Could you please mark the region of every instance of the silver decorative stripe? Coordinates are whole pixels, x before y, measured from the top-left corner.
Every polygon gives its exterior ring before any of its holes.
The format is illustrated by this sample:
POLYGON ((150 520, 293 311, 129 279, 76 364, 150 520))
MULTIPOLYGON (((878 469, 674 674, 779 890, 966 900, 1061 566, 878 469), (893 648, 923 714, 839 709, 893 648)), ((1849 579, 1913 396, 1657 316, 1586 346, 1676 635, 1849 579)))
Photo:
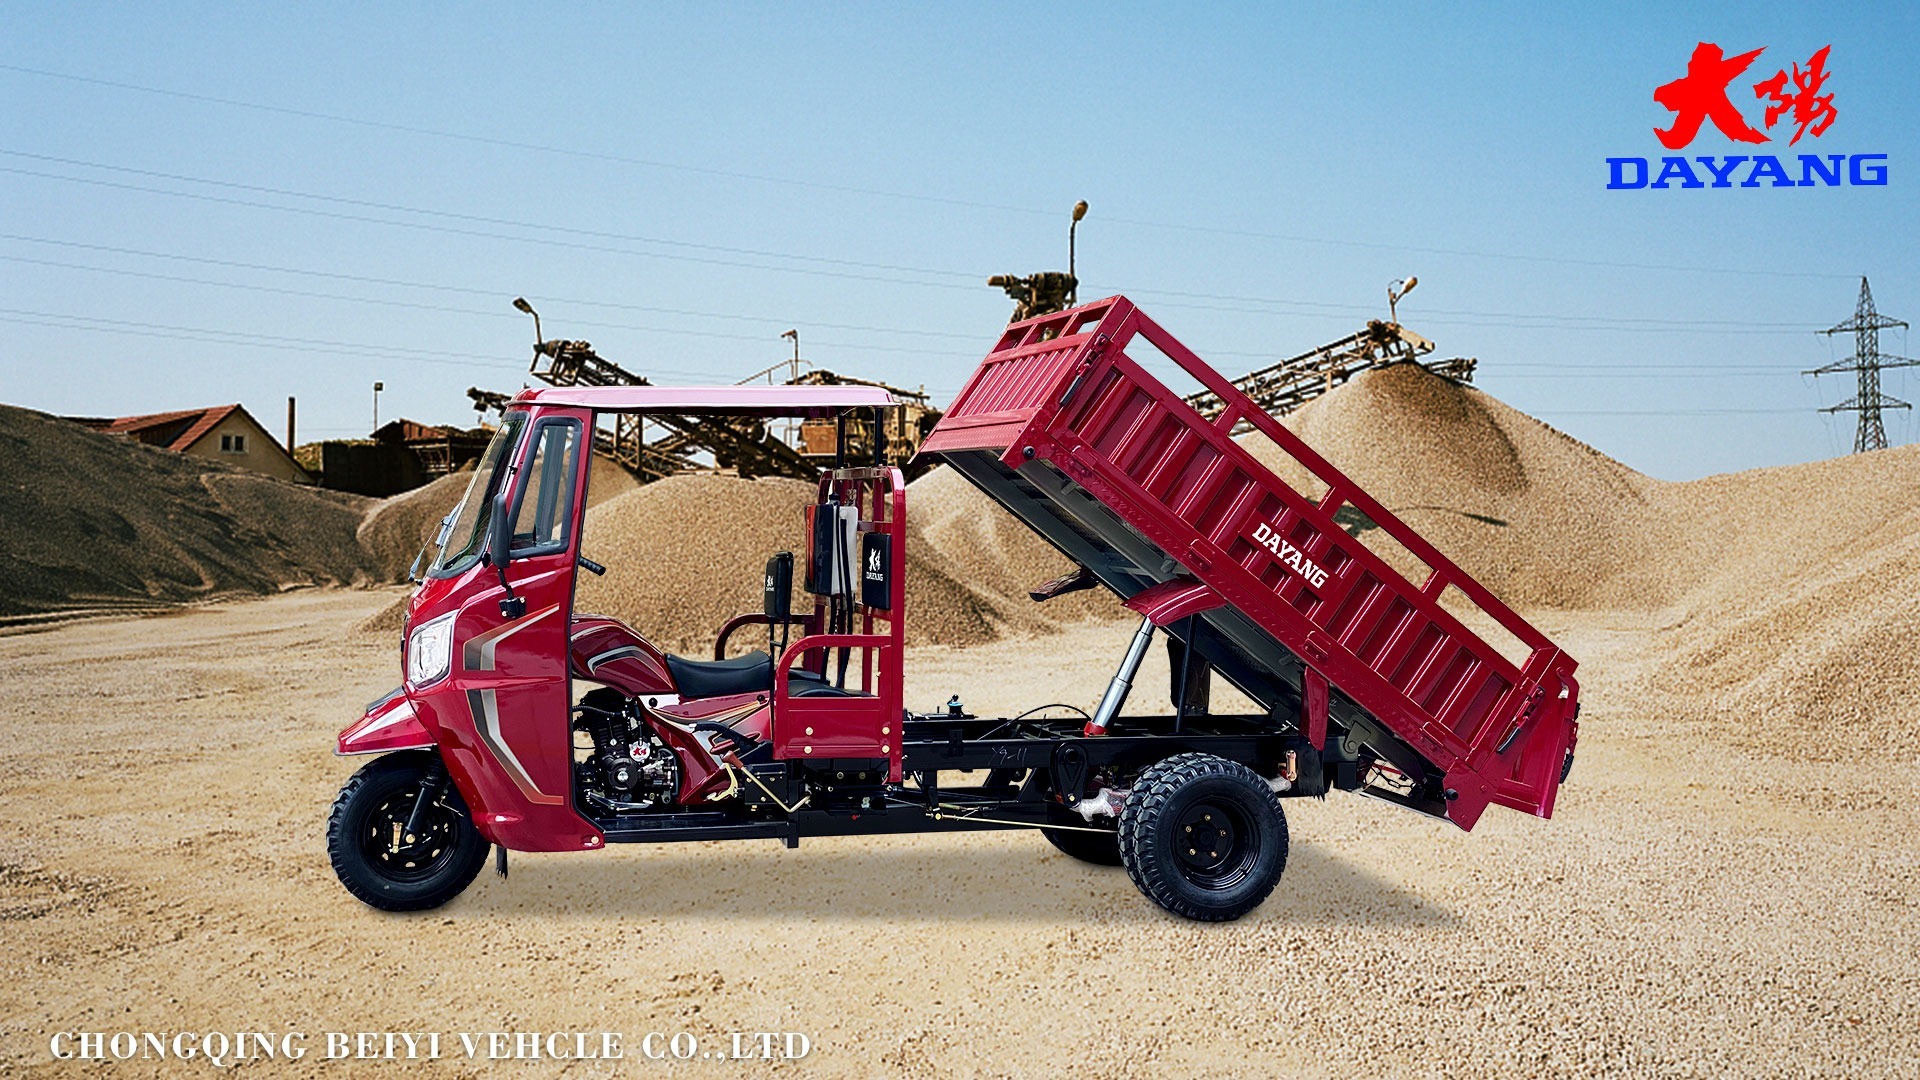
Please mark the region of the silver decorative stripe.
POLYGON ((638 657, 644 655, 643 650, 636 646, 628 645, 608 650, 589 659, 587 663, 587 668, 590 673, 596 672, 598 667, 604 663, 625 657, 638 657))
POLYGON ((561 801, 559 797, 548 795, 537 786, 523 765, 508 746, 500 729, 495 691, 489 690, 469 690, 467 694, 477 733, 488 749, 508 772, 516 784, 530 800, 543 803, 557 803, 561 801))
POLYGON ((469 670, 494 671, 495 650, 500 642, 559 610, 556 604, 531 615, 478 635, 466 642, 463 651, 464 666, 469 670))

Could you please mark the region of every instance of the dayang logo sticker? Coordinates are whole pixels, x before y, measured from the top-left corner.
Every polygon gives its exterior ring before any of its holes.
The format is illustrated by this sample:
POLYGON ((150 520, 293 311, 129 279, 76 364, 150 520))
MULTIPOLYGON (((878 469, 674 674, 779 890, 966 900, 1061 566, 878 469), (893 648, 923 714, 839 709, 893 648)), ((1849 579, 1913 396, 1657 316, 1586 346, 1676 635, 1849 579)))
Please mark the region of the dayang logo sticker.
POLYGON ((1304 579, 1311 586, 1317 589, 1324 586, 1329 576, 1328 571, 1316 563, 1290 542, 1285 539, 1265 522, 1256 525, 1251 535, 1252 541, 1259 546, 1266 548, 1277 560, 1304 579))

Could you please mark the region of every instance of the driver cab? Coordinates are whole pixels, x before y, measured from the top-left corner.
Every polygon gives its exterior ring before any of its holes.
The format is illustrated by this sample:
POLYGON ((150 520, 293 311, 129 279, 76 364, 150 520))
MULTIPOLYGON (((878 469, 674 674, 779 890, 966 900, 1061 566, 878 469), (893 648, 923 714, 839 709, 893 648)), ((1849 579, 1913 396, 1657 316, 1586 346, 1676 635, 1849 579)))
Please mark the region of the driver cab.
POLYGON ((619 620, 573 612, 579 570, 603 570, 583 555, 584 505, 597 424, 608 414, 829 419, 898 405, 881 387, 830 385, 759 387, 562 386, 527 390, 514 397, 461 505, 441 531, 438 556, 410 600, 402 654, 407 701, 442 754, 487 839, 531 850, 600 844, 600 829, 574 805, 576 679, 601 684, 628 702, 657 703, 674 738, 687 737, 686 804, 733 778, 695 727, 709 724, 752 740, 756 760, 884 764, 892 780, 900 780, 906 499, 902 474, 896 467, 839 463, 819 476, 816 501, 796 525, 802 556, 770 562, 768 602, 719 628, 714 658, 668 657, 619 620), (728 638, 750 625, 766 626, 767 648, 727 659, 728 638), (789 611, 788 574, 800 574, 812 611, 789 611))

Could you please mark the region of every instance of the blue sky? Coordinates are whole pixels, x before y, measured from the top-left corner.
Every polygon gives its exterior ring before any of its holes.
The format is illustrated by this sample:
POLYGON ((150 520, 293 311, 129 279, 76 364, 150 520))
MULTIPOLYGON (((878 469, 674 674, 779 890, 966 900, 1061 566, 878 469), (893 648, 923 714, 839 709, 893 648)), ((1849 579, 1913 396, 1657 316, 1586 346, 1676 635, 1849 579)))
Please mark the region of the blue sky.
MULTIPOLYGON (((523 293, 541 310, 549 336, 578 337, 657 381, 727 382, 782 359, 789 326, 816 365, 953 393, 1009 311, 983 277, 1063 265, 1068 207, 1092 203, 1079 237, 1084 297, 1124 291, 1229 376, 1342 335, 1383 312, 1388 280, 1419 274, 1401 318, 1448 354, 1478 356, 1481 387, 1646 472, 1670 479, 1830 456, 1850 448, 1854 419, 1814 411, 1853 392, 1849 379, 1798 375, 1852 350, 1811 332, 1850 315, 1862 272, 1885 313, 1920 319, 1914 55, 1920 20, 1911 4, 1820 11, 1809 5, 1646 6, 1555 18, 1534 5, 1218 8, 967 6, 358 7, 5 5, 0 70, 0 400, 61 413, 120 414, 240 400, 277 433, 288 394, 300 398, 301 440, 364 434, 378 378, 382 416, 468 422, 467 386, 519 387, 532 329, 508 304, 523 293), (1891 183, 1879 188, 1606 191, 1606 157, 1665 154, 1651 133, 1672 118, 1650 98, 1702 40, 1765 52, 1734 86, 1734 105, 1759 124, 1749 85, 1830 43, 1834 127, 1788 152, 1785 128, 1764 152, 1888 153, 1891 183)), ((1686 154, 1749 153, 1707 127, 1686 154)), ((1890 371, 1886 391, 1913 400, 1920 375, 1890 371)), ((1912 413, 1893 412, 1892 440, 1920 438, 1912 413)), ((1913 352, 1897 329, 1882 349, 1913 352)))

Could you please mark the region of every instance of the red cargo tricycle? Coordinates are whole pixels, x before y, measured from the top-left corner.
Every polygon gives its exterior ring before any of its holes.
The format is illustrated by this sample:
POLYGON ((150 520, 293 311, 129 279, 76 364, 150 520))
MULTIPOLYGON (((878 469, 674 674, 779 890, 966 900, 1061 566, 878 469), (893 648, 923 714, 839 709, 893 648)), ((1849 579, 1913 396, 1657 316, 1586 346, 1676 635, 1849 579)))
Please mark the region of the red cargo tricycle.
POLYGON ((874 421, 897 403, 879 387, 562 387, 523 391, 511 403, 409 604, 402 640, 403 683, 338 735, 339 754, 378 755, 343 787, 328 822, 331 863, 351 894, 387 911, 435 908, 467 888, 494 847, 504 875, 507 851, 593 850, 615 843, 765 838, 793 847, 805 836, 1033 828, 1075 859, 1124 867, 1141 891, 1169 912, 1201 920, 1231 920, 1260 904, 1281 878, 1289 843, 1280 798, 1354 790, 1469 828, 1493 802, 1547 817, 1572 759, 1578 703, 1573 661, 1121 297, 1010 325, 921 448, 981 488, 1074 561, 1078 571, 1034 590, 1036 601, 1084 586, 1110 588, 1142 621, 1097 708, 1074 719, 972 716, 955 699, 932 713, 903 708, 907 491, 899 469, 839 457, 794 530, 798 553, 769 552, 761 608, 719 626, 711 660, 668 655, 616 618, 574 611, 576 574, 602 571, 582 543, 597 418, 610 413, 874 421), (1139 665, 1155 634, 1165 634, 1174 663, 1170 714, 1123 714, 1139 665), (1127 355, 1136 337, 1158 348, 1227 404, 1205 419, 1127 355), (1333 520, 1349 504, 1428 566, 1424 582, 1409 581, 1333 520), (1285 485, 1232 435, 1243 423, 1280 446, 1327 486, 1313 499, 1285 485), (1496 651, 1438 602, 1451 585, 1523 643, 1517 659, 1496 651), (1212 712, 1208 687, 1218 674, 1260 707, 1247 713, 1212 712), (729 656, 732 642, 750 636, 767 647, 729 656))

